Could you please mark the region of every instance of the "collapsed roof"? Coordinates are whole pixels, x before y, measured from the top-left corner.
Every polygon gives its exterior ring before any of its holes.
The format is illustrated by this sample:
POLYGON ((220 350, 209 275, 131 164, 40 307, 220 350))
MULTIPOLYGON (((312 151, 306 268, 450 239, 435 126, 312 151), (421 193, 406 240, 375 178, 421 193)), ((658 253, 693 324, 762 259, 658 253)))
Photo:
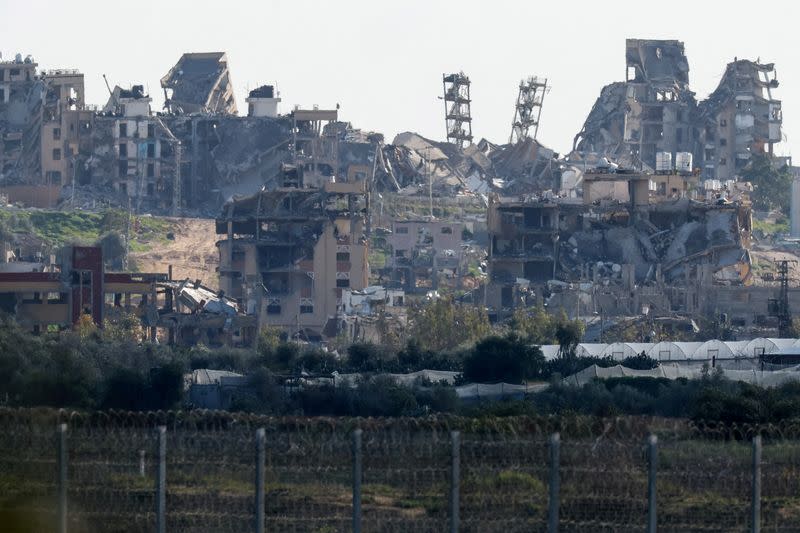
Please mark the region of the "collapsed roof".
POLYGON ((237 110, 225 52, 212 52, 210 53, 184 53, 180 59, 161 80, 161 85, 165 92, 165 107, 172 113, 178 114, 207 113, 236 114, 237 110))
POLYGON ((515 144, 496 145, 484 139, 477 143, 461 148, 451 143, 433 141, 413 132, 405 132, 397 135, 391 144, 384 146, 380 152, 377 164, 376 183, 385 189, 413 194, 424 189, 426 195, 429 182, 436 195, 470 192, 485 195, 489 190, 502 189, 515 193, 539 191, 556 188, 563 164, 555 152, 529 137, 515 144))

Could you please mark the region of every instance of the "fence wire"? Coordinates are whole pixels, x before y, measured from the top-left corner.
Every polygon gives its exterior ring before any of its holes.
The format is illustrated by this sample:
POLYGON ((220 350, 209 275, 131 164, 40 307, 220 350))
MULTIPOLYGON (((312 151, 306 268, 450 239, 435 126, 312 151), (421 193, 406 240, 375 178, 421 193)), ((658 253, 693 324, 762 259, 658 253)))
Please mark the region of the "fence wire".
POLYGON ((761 427, 710 425, 663 419, 523 418, 489 419, 436 418, 398 419, 334 419, 272 418, 220 413, 73 413, 62 411, 0 409, 0 521, 3 531, 54 531, 58 520, 58 424, 67 423, 68 532, 148 532, 156 530, 157 427, 166 425, 166 532, 256 531, 256 429, 265 428, 264 531, 326 533, 353 530, 353 430, 362 428, 361 525, 364 532, 451 532, 453 455, 451 431, 458 431, 458 532, 504 532, 547 531, 551 464, 549 437, 560 432, 558 511, 558 531, 646 531, 648 511, 648 455, 646 441, 649 434, 658 436, 656 494, 658 531, 746 531, 752 528, 753 436, 762 435, 760 518, 762 531, 800 531, 800 424, 761 427))

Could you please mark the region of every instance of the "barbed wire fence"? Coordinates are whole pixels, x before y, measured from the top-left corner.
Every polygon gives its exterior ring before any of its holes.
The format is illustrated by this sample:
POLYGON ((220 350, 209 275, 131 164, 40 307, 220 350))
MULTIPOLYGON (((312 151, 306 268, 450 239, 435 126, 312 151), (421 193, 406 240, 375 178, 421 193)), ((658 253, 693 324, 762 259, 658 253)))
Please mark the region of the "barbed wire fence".
POLYGON ((581 531, 800 531, 800 425, 790 422, 776 426, 743 426, 629 417, 615 419, 526 417, 474 419, 452 417, 381 419, 274 418, 213 412, 90 413, 29 409, 0 409, 0 518, 4 531, 115 532, 140 531, 175 532, 226 531, 285 532, 392 531, 452 532, 581 531))

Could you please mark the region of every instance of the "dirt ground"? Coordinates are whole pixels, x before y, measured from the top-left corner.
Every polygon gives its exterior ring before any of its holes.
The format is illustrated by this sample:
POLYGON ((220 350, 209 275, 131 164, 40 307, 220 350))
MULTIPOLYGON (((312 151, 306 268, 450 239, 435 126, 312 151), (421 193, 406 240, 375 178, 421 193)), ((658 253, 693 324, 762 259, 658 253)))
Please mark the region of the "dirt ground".
MULTIPOLYGON (((754 273, 758 274, 762 273, 771 273, 777 277, 777 266, 775 262, 782 260, 797 261, 794 263, 789 263, 789 280, 791 286, 796 286, 800 280, 800 257, 792 253, 777 251, 751 251, 751 256, 753 263, 754 273)), ((762 280, 757 274, 755 281, 756 284, 769 284, 769 282, 762 280)))
POLYGON ((175 239, 156 244, 148 252, 131 253, 130 258, 135 263, 139 272, 167 273, 169 264, 173 266, 173 279, 200 279, 203 284, 213 289, 218 289, 218 274, 219 258, 216 244, 218 237, 215 232, 215 223, 213 219, 175 218, 168 218, 171 224, 175 239))

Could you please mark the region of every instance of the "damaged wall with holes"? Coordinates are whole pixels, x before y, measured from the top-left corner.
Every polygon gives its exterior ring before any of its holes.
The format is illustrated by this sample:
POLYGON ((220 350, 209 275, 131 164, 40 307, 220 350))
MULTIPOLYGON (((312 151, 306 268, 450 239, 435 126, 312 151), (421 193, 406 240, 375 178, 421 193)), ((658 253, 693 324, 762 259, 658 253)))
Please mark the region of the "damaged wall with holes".
POLYGON ((668 180, 647 174, 588 174, 584 182, 582 199, 531 197, 513 198, 491 195, 488 214, 489 240, 489 282, 484 295, 492 316, 501 319, 510 315, 515 307, 547 304, 553 309, 566 308, 571 314, 596 312, 601 308, 605 314, 639 314, 643 305, 667 313, 671 311, 708 312, 694 294, 701 290, 712 291, 714 286, 748 286, 752 280, 750 255, 751 209, 747 199, 735 202, 692 198, 690 183, 694 176, 673 176, 668 180), (674 185, 670 188, 657 186, 659 182, 674 185))
POLYGON ((669 154, 673 161, 680 152, 692 153, 695 168, 706 178, 724 180, 733 179, 755 153, 773 153, 773 145, 781 140, 781 102, 773 98, 772 90, 778 87, 774 65, 735 58, 727 67, 718 87, 706 100, 698 101, 689 84, 689 65, 682 42, 673 40, 654 40, 628 39, 626 43, 626 81, 611 83, 603 88, 573 144, 574 151, 585 154, 596 153, 613 159, 632 158, 637 169, 659 170, 658 154, 669 154))
MULTIPOLYGON (((86 109, 84 98, 84 75, 73 69, 37 71, 37 63, 29 56, 23 59, 20 53, 16 58, 10 61, 0 61, 0 180, 7 185, 59 187, 69 184, 75 168, 71 155, 77 151, 83 137, 88 133, 86 122, 90 119, 91 111, 86 109)), ((58 197, 53 197, 45 206, 54 205, 58 197)), ((49 199, 52 195, 43 195, 49 199)))
MULTIPOLYGON (((217 220, 217 234, 224 237, 218 244, 220 255, 220 287, 251 315, 257 316, 259 325, 281 327, 294 337, 309 340, 337 336, 344 325, 338 317, 343 310, 343 290, 362 290, 369 285, 368 242, 369 178, 355 178, 350 181, 323 179, 331 161, 329 152, 311 152, 306 135, 295 135, 295 149, 306 146, 302 163, 283 166, 282 187, 228 202, 217 220)), ((322 121, 334 116, 320 115, 322 121)), ((304 114, 305 120, 314 118, 304 114)))

